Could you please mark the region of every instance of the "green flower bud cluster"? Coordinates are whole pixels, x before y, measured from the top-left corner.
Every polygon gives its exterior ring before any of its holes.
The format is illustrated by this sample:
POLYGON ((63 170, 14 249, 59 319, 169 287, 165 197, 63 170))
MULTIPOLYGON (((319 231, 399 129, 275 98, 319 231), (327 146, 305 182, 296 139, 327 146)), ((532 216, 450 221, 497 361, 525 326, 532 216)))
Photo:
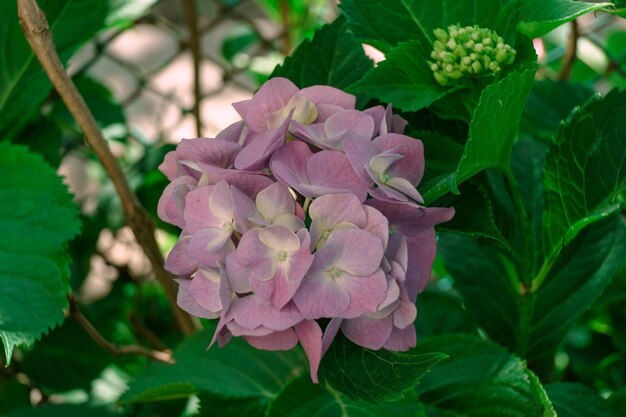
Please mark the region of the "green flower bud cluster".
POLYGON ((465 77, 469 75, 474 76, 490 75, 499 72, 505 66, 512 64, 515 60, 516 52, 510 45, 504 43, 503 39, 494 31, 476 26, 461 27, 456 25, 450 25, 447 31, 440 28, 433 30, 436 38, 431 55, 434 62, 429 61, 434 77, 439 84, 444 86, 455 80, 465 77))

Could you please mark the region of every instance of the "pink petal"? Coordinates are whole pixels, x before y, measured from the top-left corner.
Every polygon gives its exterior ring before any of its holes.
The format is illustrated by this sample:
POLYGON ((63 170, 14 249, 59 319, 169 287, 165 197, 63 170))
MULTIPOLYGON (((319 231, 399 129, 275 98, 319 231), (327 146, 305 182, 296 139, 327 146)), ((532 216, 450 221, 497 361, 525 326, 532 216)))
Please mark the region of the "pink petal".
POLYGON ((327 137, 331 138, 335 137, 339 137, 343 138, 346 134, 359 140, 371 140, 375 126, 373 118, 365 113, 355 110, 346 110, 339 113, 337 113, 328 118, 324 124, 324 129, 327 137))
POLYGON ((393 330, 393 326, 391 316, 376 320, 364 316, 357 318, 348 320, 344 320, 341 326, 341 330, 348 339, 357 344, 366 348, 376 350, 381 349, 387 342, 393 330))
POLYGON ((310 184, 336 190, 334 193, 349 192, 353 193, 358 197, 360 201, 364 201, 367 195, 368 184, 363 182, 354 171, 349 161, 344 153, 332 150, 324 150, 312 155, 307 162, 307 172, 310 180, 310 184))
POLYGON ((341 317, 348 318, 354 318, 367 313, 372 313, 376 311, 378 306, 385 298, 387 287, 387 281, 384 272, 380 269, 373 274, 365 277, 359 276, 357 277, 346 274, 342 275, 339 279, 342 286, 347 290, 350 295, 350 306, 345 312, 341 313, 341 317))
POLYGON ((313 383, 319 383, 317 374, 322 356, 322 332, 318 324, 312 320, 305 320, 295 325, 294 328, 297 336, 307 356, 310 366, 310 372, 313 383))
POLYGON ((209 197, 210 214, 223 221, 222 222, 221 226, 228 222, 232 222, 234 218, 234 206, 230 186, 223 180, 215 185, 209 197))
POLYGON ((187 254, 189 242, 192 236, 180 234, 181 236, 166 258, 164 266, 167 271, 180 276, 190 276, 198 268, 198 264, 187 254))
POLYGON ((220 278, 219 274, 213 271, 204 269, 200 269, 196 274, 189 284, 188 291, 200 306, 209 312, 218 313, 222 310, 222 304, 220 298, 220 278))
POLYGON ((247 100, 240 101, 238 102, 232 103, 232 105, 240 116, 241 116, 241 118, 245 120, 246 118, 246 113, 251 101, 253 100, 249 99, 247 100))
MULTIPOLYGON (((243 121, 239 121, 232 124, 218 134, 215 139, 217 141, 224 141, 231 142, 239 144, 243 141, 243 137, 245 133, 245 124, 243 121)), ((243 110, 242 107, 246 107, 243 101, 238 103, 234 103, 233 105, 238 112, 237 106, 238 108, 243 110)))
POLYGON ((201 307, 192 295, 189 290, 190 280, 181 279, 176 281, 180 284, 179 285, 177 296, 177 303, 180 308, 194 316, 198 317, 207 318, 211 319, 219 317, 219 313, 210 312, 201 307))
POLYGON ((188 176, 184 176, 176 179, 167 185, 158 203, 157 210, 158 216, 164 221, 177 226, 182 229, 185 228, 184 212, 186 195, 197 186, 197 181, 193 178, 188 176))
POLYGON ((250 229, 256 226, 258 221, 261 220, 260 215, 257 210, 254 201, 235 186, 231 186, 231 190, 234 207, 234 229, 241 234, 245 233, 250 229))
POLYGON ((307 161, 313 153, 310 150, 307 144, 299 141, 293 141, 288 143, 273 154, 270 163, 270 169, 278 181, 296 189, 298 185, 309 183, 308 175, 306 172, 306 165, 307 161))
POLYGON ((389 226, 387 218, 384 215, 374 208, 369 206, 362 206, 367 216, 366 225, 362 228, 367 231, 381 240, 383 244, 383 248, 387 248, 388 241, 389 235, 389 226))
POLYGON ((374 144, 370 141, 365 141, 349 137, 343 140, 343 146, 345 154, 351 165, 354 171, 363 182, 369 186, 373 184, 372 178, 367 171, 371 159, 378 154, 378 152, 374 144))
POLYGON ((277 252, 281 251, 288 252, 296 252, 300 247, 300 240, 296 234, 283 226, 268 226, 268 227, 261 229, 258 234, 259 240, 263 245, 277 252))
POLYGON ((234 164, 235 168, 240 170, 255 171, 261 171, 265 166, 267 161, 275 151, 284 145, 289 124, 291 120, 291 111, 282 124, 278 127, 261 133, 253 140, 244 146, 235 159, 234 164))
POLYGON ((403 298, 402 296, 401 302, 397 310, 393 314, 393 320, 394 326, 398 328, 403 329, 413 324, 417 316, 417 312, 415 304, 412 302, 410 302, 405 294, 403 298))
MULTIPOLYGON (((270 114, 285 107, 293 96, 298 92, 298 88, 290 81, 284 78, 277 77, 269 80, 258 91, 247 105, 245 109, 245 120, 254 131, 261 132, 268 130, 268 119, 270 114)), ((240 109, 243 106, 239 105, 240 109)))
POLYGON ((190 234, 195 234, 198 230, 210 227, 221 228, 225 221, 213 215, 210 206, 210 197, 213 191, 214 186, 203 186, 187 193, 185 200, 184 215, 185 227, 190 234))
POLYGON ((298 339, 293 329, 288 329, 278 332, 273 332, 272 334, 265 336, 244 336, 244 338, 249 344, 258 349, 274 351, 281 350, 289 350, 293 348, 297 345, 298 339))
POLYGON ((324 251, 335 251, 341 254, 334 265, 344 271, 352 275, 359 276, 368 276, 376 272, 380 265, 384 252, 381 240, 366 231, 353 229, 342 229, 333 231, 328 238, 326 246, 319 250, 318 253, 324 251))
POLYGON ((416 332, 414 326, 409 326, 403 329, 394 328, 387 342, 384 347, 385 348, 392 351, 406 351, 416 346, 416 332))
POLYGON ((275 183, 260 192, 259 193, 256 198, 256 207, 261 215, 269 222, 272 223, 279 216, 286 213, 290 214, 294 214, 295 210, 295 203, 294 198, 285 185, 279 183, 275 183))
POLYGON ((347 290, 341 287, 330 278, 327 278, 322 274, 314 276, 307 275, 303 280, 293 298, 293 300, 304 317, 308 319, 316 319, 324 317, 336 317, 347 309, 350 304, 350 297, 347 290))
POLYGON ((322 340, 322 356, 327 352, 329 348, 337 334, 344 319, 336 317, 333 317, 325 328, 322 340))
POLYGON ((321 103, 337 105, 345 109, 354 109, 356 102, 356 97, 334 87, 319 85, 303 88, 299 93, 313 101, 316 105, 321 103))
POLYGON ((234 244, 231 240, 226 240, 223 245, 216 250, 209 250, 209 247, 215 246, 215 234, 213 233, 214 229, 202 229, 192 235, 189 241, 187 252, 190 258, 197 262, 199 264, 209 268, 217 268, 225 261, 225 257, 235 249, 234 244))
POLYGON ((225 258, 226 269, 228 280, 233 291, 240 294, 250 293, 252 289, 250 281, 251 269, 242 265, 238 262, 234 251, 225 258))
POLYGON ((242 298, 232 304, 231 309, 235 322, 244 327, 252 329, 261 326, 274 330, 281 331, 293 326, 302 320, 303 316, 293 303, 289 303, 281 309, 274 307, 270 302, 259 297, 253 294, 242 298))
POLYGON ((401 154, 405 157, 395 163, 388 173, 393 177, 399 177, 407 179, 412 185, 416 186, 420 181, 423 175, 424 169, 424 151, 422 141, 404 135, 392 133, 377 137, 373 142, 381 152, 391 150, 395 153, 401 154))

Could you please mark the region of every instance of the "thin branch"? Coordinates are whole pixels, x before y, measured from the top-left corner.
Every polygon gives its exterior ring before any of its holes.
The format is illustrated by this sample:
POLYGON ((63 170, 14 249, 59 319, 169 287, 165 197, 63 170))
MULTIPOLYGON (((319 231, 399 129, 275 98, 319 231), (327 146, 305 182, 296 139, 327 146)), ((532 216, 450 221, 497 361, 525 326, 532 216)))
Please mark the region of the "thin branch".
POLYGON ((178 325, 184 334, 190 334, 196 330, 196 322, 176 305, 176 288, 171 276, 163 268, 164 261, 155 238, 155 228, 152 220, 130 188, 121 170, 100 131, 92 114, 62 65, 59 58, 46 18, 35 0, 16 0, 20 22, 26 38, 52 83, 85 135, 86 141, 97 155, 115 187, 123 208, 127 222, 151 263, 157 279, 163 287, 178 325))
POLYGON ((569 34, 566 52, 564 58, 564 63, 558 75, 558 80, 566 80, 570 78, 573 66, 577 58, 576 54, 577 46, 579 35, 579 30, 577 21, 575 19, 570 22, 570 34, 569 34))
POLYGON ((92 339, 102 348, 112 354, 117 355, 139 355, 144 356, 154 361, 170 364, 175 363, 170 352, 153 350, 137 345, 128 345, 120 346, 110 342, 104 338, 91 322, 82 314, 74 297, 71 294, 68 298, 70 307, 70 314, 83 328, 92 339))
POLYGON ((196 6, 194 0, 182 0, 183 5, 186 17, 189 36, 188 40, 192 55, 193 61, 194 100, 193 111, 195 121, 196 133, 196 137, 202 137, 202 123, 200 113, 200 106, 202 98, 200 74, 200 65, 201 61, 200 44, 196 6))
POLYGON ((280 0, 279 3, 281 22, 284 32, 284 43, 282 49, 282 54, 288 56, 291 51, 293 46, 293 42, 291 37, 291 33, 290 10, 289 3, 285 0, 280 0))
POLYGON ((168 347, 163 344, 160 340, 140 319, 135 313, 130 313, 129 320, 136 334, 148 342, 154 348, 161 351, 171 351, 168 347))

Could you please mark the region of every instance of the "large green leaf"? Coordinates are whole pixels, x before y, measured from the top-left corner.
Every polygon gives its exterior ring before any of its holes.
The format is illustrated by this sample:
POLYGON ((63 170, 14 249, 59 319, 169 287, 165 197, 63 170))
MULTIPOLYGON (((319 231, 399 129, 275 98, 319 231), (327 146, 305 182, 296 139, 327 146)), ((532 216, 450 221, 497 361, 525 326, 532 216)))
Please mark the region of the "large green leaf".
POLYGON ((448 270, 455 280, 455 285, 463 296, 465 306, 472 312, 478 324, 495 340, 524 356, 529 360, 536 361, 552 354, 567 332, 582 314, 604 290, 624 262, 623 255, 626 251, 626 228, 619 216, 614 216, 584 230, 561 254, 541 285, 537 289, 525 290, 518 269, 514 264, 524 255, 513 252, 514 257, 484 242, 458 235, 442 235, 439 246, 441 255, 444 259, 448 270))
POLYGON ((566 120, 574 108, 582 105, 593 96, 593 91, 587 86, 564 81, 541 80, 534 82, 523 113, 520 125, 521 132, 534 138, 550 142, 555 135, 562 121, 566 120))
POLYGON ((440 351, 449 355, 449 359, 435 366, 421 381, 417 388, 420 400, 426 407, 427 415, 440 416, 494 417, 513 416, 525 417, 530 416, 542 417, 556 416, 543 388, 534 374, 526 368, 524 362, 498 345, 475 336, 463 335, 445 335, 426 339, 417 344, 416 352, 440 351))
POLYGON ((18 409, 6 415, 6 417, 83 417, 87 416, 92 417, 113 417, 120 414, 115 413, 104 407, 100 407, 87 404, 73 405, 75 404, 63 404, 57 405, 50 404, 32 408, 24 408, 18 409))
MULTIPOLYGON (((0 138, 8 139, 15 135, 25 124, 36 115, 39 106, 48 95, 52 87, 46 75, 29 48, 19 24, 15 1, 1 1, 0 6, 0 16, 3 16, 3 23, 0 27, 0 48, 3 52, 0 56, 0 138)), ((69 0, 65 1, 47 0, 39 0, 39 5, 45 12, 61 58, 65 62, 86 41, 103 28, 110 6, 109 1, 97 0, 69 0)))
POLYGON ((459 24, 464 26, 476 24, 480 26, 493 29, 508 42, 515 38, 514 34, 517 12, 516 8, 506 5, 511 2, 507 0, 453 0, 431 1, 403 0, 342 0, 340 8, 358 37, 386 52, 390 47, 409 40, 417 40, 425 45, 432 45, 435 39, 433 29, 446 27, 453 24, 459 24))
POLYGON ((328 85, 338 88, 345 88, 359 80, 373 67, 373 63, 365 54, 360 43, 356 39, 352 33, 348 31, 347 24, 344 18, 340 17, 331 24, 326 25, 317 31, 312 40, 301 43, 291 56, 286 58, 283 64, 275 68, 270 77, 284 77, 289 79, 301 88, 313 85, 328 85))
POLYGON ((0 335, 4 345, 8 362, 14 347, 23 344, 30 345, 49 329, 63 321, 63 308, 67 306, 69 267, 70 260, 66 252, 67 242, 78 233, 80 226, 77 209, 60 178, 41 156, 29 153, 25 147, 0 143, 0 201, 4 202, 0 207, 0 228, 2 235, 0 242, 0 335))
POLYGON ((556 27, 585 13, 608 7, 611 3, 590 3, 567 0, 455 0, 430 1, 405 0, 342 0, 340 10, 346 15, 351 26, 359 37, 386 52, 392 46, 408 40, 415 39, 432 45, 434 39, 433 30, 437 28, 445 28, 450 24, 475 25, 493 29, 509 43, 515 38, 516 27, 527 36, 534 37, 544 34, 556 27))
POLYGON ((546 196, 546 206, 543 219, 544 227, 544 251, 547 258, 551 258, 586 226, 620 210, 622 205, 617 198, 626 186, 626 92, 613 91, 603 99, 592 101, 575 112, 565 125, 561 126, 548 152, 544 181, 546 196))
POLYGON ((576 18, 584 14, 608 8, 612 6, 611 2, 600 3, 566 0, 520 0, 520 12, 522 20, 518 25, 518 29, 523 33, 532 38, 541 36, 563 24, 576 18))
POLYGON ((487 87, 482 92, 478 105, 474 111, 470 127, 469 138, 455 172, 451 172, 423 194, 424 198, 427 202, 432 202, 449 191, 456 191, 459 184, 465 181, 486 168, 498 168, 505 171, 509 171, 511 149, 516 136, 521 115, 533 80, 535 69, 531 68, 521 73, 512 73, 507 77, 498 82, 487 87))
POLYGON ((606 401, 590 388, 582 384, 567 382, 555 383, 546 385, 545 388, 552 403, 559 417, 612 417, 606 401))
POLYGON ((149 367, 130 384, 128 391, 123 394, 121 402, 145 402, 188 397, 193 394, 204 393, 236 399, 257 399, 266 401, 274 397, 288 380, 307 369, 301 351, 297 350, 272 352, 255 349, 237 337, 222 349, 215 346, 207 351, 207 347, 211 339, 211 328, 195 334, 184 341, 174 352, 175 365, 154 364, 149 367))
POLYGON ((381 404, 373 404, 366 401, 353 401, 332 388, 313 385, 307 377, 300 377, 290 382, 271 403, 265 415, 267 417, 334 417, 338 416, 345 417, 386 417, 391 416, 414 417, 424 417, 423 409, 414 394, 408 394, 407 397, 394 402, 388 402, 381 404))
POLYGON ((406 352, 394 352, 383 349, 377 351, 366 349, 356 345, 340 334, 335 339, 323 359, 320 368, 320 380, 324 381, 350 398, 377 402, 402 398, 405 392, 412 389, 433 365, 445 359, 446 355, 434 351, 418 354, 413 349, 406 352))
POLYGON ((406 111, 414 111, 428 106, 435 101, 441 98, 453 90, 441 86, 435 80, 427 60, 432 49, 432 45, 416 40, 405 43, 401 43, 387 54, 385 59, 373 70, 367 73, 364 78, 350 88, 350 91, 366 94, 379 99, 387 103, 391 103, 396 107, 406 111))

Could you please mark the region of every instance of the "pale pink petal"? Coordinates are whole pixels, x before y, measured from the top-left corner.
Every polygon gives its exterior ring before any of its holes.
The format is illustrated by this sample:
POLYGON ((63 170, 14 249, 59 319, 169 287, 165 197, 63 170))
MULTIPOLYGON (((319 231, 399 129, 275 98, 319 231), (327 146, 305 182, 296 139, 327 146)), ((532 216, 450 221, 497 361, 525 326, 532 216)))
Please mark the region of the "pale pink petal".
POLYGON ((225 261, 225 257, 235 249, 234 243, 230 240, 228 238, 219 249, 210 251, 208 248, 215 244, 215 235, 213 232, 214 229, 202 229, 192 235, 189 241, 187 252, 190 258, 197 262, 199 264, 209 268, 216 268, 225 261))
POLYGON ((398 177, 394 177, 387 181, 386 185, 400 192, 414 200, 418 202, 423 203, 423 198, 413 185, 407 180, 403 178, 398 177))
POLYGON ((221 228, 224 222, 223 220, 213 215, 211 209, 209 202, 214 186, 203 186, 195 189, 186 194, 185 201, 184 213, 185 229, 191 234, 195 234, 198 230, 210 227, 221 228))
POLYGON ((345 110, 345 108, 334 104, 324 103, 320 103, 316 105, 318 113, 317 123, 321 123, 328 119, 331 116, 337 113, 345 110))
POLYGON ((377 350, 382 348, 388 340, 392 332, 393 327, 392 320, 390 316, 380 319, 372 319, 365 316, 353 319, 344 320, 341 326, 341 330, 347 338, 356 344, 369 349, 377 350))
POLYGON ((281 251, 288 252, 296 252, 300 247, 300 240, 296 234, 283 226, 269 226, 262 229, 258 232, 259 241, 265 246, 277 252, 281 251))
POLYGON ((416 332, 414 326, 409 326, 403 329, 393 328, 392 332, 387 342, 384 347, 385 348, 392 351, 406 351, 416 346, 416 332))
POLYGON ((181 234, 181 236, 166 258, 164 266, 167 271, 180 276, 190 276, 198 267, 198 263, 191 258, 188 254, 188 247, 191 236, 181 234))
POLYGON ((394 326, 398 328, 403 329, 413 324, 417 316, 417 312, 416 307, 414 303, 409 301, 405 293, 402 298, 399 306, 393 314, 393 320, 394 326))
POLYGON ((194 316, 199 317, 213 319, 219 317, 219 313, 210 312, 205 309, 201 307, 192 295, 189 290, 190 280, 182 279, 177 280, 179 286, 177 296, 177 305, 183 310, 194 316))
POLYGON ((343 288, 333 281, 332 278, 320 274, 313 276, 307 275, 303 280, 293 298, 294 302, 305 318, 310 319, 316 319, 324 317, 330 318, 338 316, 348 308, 350 304, 350 296, 347 290, 343 288))
POLYGON ((341 255, 336 261, 334 265, 346 272, 352 275, 361 276, 365 276, 373 274, 379 268, 384 252, 383 246, 381 240, 375 236, 363 230, 351 229, 334 230, 329 236, 326 244, 319 252, 331 250, 338 251, 341 255))
POLYGON ((252 228, 256 226, 261 219, 261 217, 256 208, 254 201, 235 186, 231 186, 231 190, 234 207, 234 229, 242 235, 252 228))
POLYGON ((384 122, 386 113, 384 106, 379 105, 367 109, 362 112, 366 114, 373 118, 375 124, 374 131, 372 138, 380 135, 381 127, 384 122))
POLYGON ((387 248, 388 241, 389 235, 389 226, 387 218, 384 215, 374 208, 369 206, 362 206, 367 216, 366 225, 362 228, 367 231, 381 240, 383 244, 383 248, 387 248))
POLYGON ((299 94, 308 98, 316 104, 320 104, 321 103, 337 105, 345 109, 354 109, 356 102, 356 97, 343 91, 333 87, 321 85, 316 85, 299 90, 299 94))
POLYGON ((178 165, 178 161, 176 157, 176 151, 169 151, 165 156, 163 162, 159 165, 158 169, 171 181, 175 180, 179 176, 178 165))
POLYGON ((391 168, 388 173, 393 177, 399 177, 407 179, 414 186, 418 184, 423 175, 424 169, 424 151, 422 141, 403 135, 394 133, 390 133, 376 138, 373 142, 381 152, 392 150, 396 153, 403 155, 403 159, 396 162, 391 168))
POLYGON ((245 120, 246 118, 246 113, 251 101, 253 100, 250 99, 237 102, 232 103, 232 105, 237 112, 241 117, 241 118, 245 120))
POLYGON ((311 185, 319 186, 334 190, 334 193, 350 192, 356 195, 360 201, 364 201, 367 195, 368 184, 363 182, 354 171, 349 161, 344 153, 332 150, 324 150, 312 155, 307 162, 306 168, 311 185))
POLYGON ((312 320, 305 320, 297 324, 296 324, 294 328, 297 336, 307 356, 309 362, 311 378, 313 383, 319 383, 317 374, 322 356, 322 332, 318 324, 312 320))
POLYGON ((221 227, 226 223, 230 223, 231 225, 234 218, 234 206, 230 186, 223 180, 215 185, 209 197, 209 207, 212 215, 222 220, 221 227))
POLYGON ((293 329, 288 329, 278 332, 273 332, 272 334, 265 336, 244 336, 244 338, 249 344, 258 349, 274 351, 283 350, 289 350, 293 348, 297 345, 298 339, 293 329))
POLYGON ((256 198, 256 207, 259 212, 268 222, 273 223, 276 218, 281 215, 286 213, 290 214, 294 214, 295 210, 295 202, 293 197, 289 190, 285 185, 279 183, 275 183, 259 192, 256 198))
POLYGON ((181 229, 185 227, 184 212, 186 197, 188 193, 196 187, 197 181, 193 178, 188 176, 184 176, 176 179, 166 186, 158 202, 157 211, 158 216, 164 221, 177 226, 181 229))
POLYGON ((340 284, 347 290, 350 296, 350 306, 345 312, 341 313, 341 317, 348 318, 354 318, 362 315, 366 313, 371 313, 375 312, 378 306, 385 298, 387 286, 387 281, 384 272, 380 269, 373 274, 365 277, 361 276, 354 277, 346 273, 339 278, 340 284))
POLYGON ((279 182, 295 188, 300 184, 304 184, 309 183, 308 175, 306 171, 306 164, 312 153, 307 144, 299 141, 293 141, 288 143, 273 154, 270 163, 270 169, 279 182))
POLYGON ((226 270, 228 278, 228 280, 233 291, 240 294, 248 293, 252 291, 250 280, 251 270, 250 268, 242 265, 237 260, 236 255, 235 257, 236 252, 231 252, 225 259, 226 270))
POLYGON ((373 184, 372 178, 368 172, 368 169, 371 159, 378 154, 376 147, 371 141, 364 141, 349 137, 343 140, 343 146, 345 154, 351 165, 354 171, 363 182, 369 186, 373 184))
POLYGON ((369 141, 373 135, 375 126, 373 118, 365 113, 355 110, 346 110, 339 113, 334 114, 325 121, 324 125, 324 129, 327 137, 332 138, 339 137, 342 139, 348 135, 358 140, 369 141))
MULTIPOLYGON (((239 144, 243 141, 243 137, 245 136, 245 124, 243 121, 239 121, 232 124, 220 132, 215 138, 216 141, 222 141, 231 142, 239 144)), ((243 102, 235 103, 234 102, 233 106, 240 107, 243 102)))
POLYGON ((327 352, 329 348, 336 336, 340 328, 343 318, 333 317, 325 328, 322 340, 322 356, 327 352))
POLYGON ((266 166, 266 162, 275 151, 284 145, 288 128, 291 118, 292 113, 291 111, 282 124, 278 127, 261 133, 253 140, 244 146, 235 159, 234 164, 236 169, 249 171, 260 171, 266 166))
MULTIPOLYGON (((264 84, 245 107, 245 120, 254 131, 261 132, 268 130, 268 119, 270 114, 285 107, 294 95, 298 92, 298 88, 290 81, 284 78, 277 77, 271 79, 264 84)), ((239 105, 240 110, 243 106, 239 105)))
POLYGON ((219 313, 222 309, 222 304, 220 298, 220 277, 218 273, 214 271, 205 269, 199 269, 195 276, 191 281, 187 289, 192 296, 201 307, 210 312, 219 313))
POLYGON ((293 303, 289 303, 281 309, 276 308, 267 300, 265 300, 253 294, 242 298, 238 300, 231 305, 231 310, 235 321, 242 326, 248 328, 253 329, 260 326, 264 326, 273 330, 281 331, 293 326, 299 322, 304 318, 293 303))

